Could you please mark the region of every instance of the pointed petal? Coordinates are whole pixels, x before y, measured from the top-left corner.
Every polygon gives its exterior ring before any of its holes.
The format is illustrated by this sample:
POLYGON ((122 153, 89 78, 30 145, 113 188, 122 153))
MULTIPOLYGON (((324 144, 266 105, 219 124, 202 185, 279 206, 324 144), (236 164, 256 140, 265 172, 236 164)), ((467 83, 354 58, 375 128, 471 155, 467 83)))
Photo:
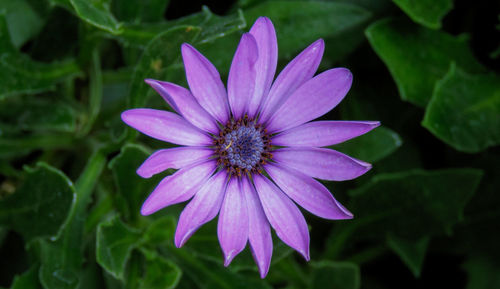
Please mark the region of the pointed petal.
POLYGON ((238 119, 242 118, 246 111, 249 99, 251 98, 254 92, 256 75, 255 65, 258 57, 257 44, 254 37, 250 33, 245 33, 241 38, 240 42, 236 51, 230 68, 227 85, 228 87, 228 98, 231 110, 234 118, 238 119))
POLYGON ((282 166, 293 168, 304 173, 309 176, 320 179, 338 181, 348 180, 356 178, 365 173, 371 169, 371 165, 365 162, 353 158, 332 149, 318 148, 284 148, 273 151, 273 159, 282 166))
POLYGON ((311 79, 315 73, 321 60, 324 50, 324 41, 319 39, 306 48, 287 65, 278 76, 271 88, 268 97, 264 100, 260 115, 261 123, 265 123, 273 114, 286 100, 295 90, 307 81, 311 79))
POLYGON ((354 216, 349 211, 338 202, 335 199, 325 186, 312 178, 296 170, 272 164, 268 164, 265 169, 266 171, 277 185, 293 200, 302 207, 317 216, 328 219, 350 219, 354 216))
POLYGON ((282 241, 302 254, 306 260, 309 260, 309 234, 307 224, 302 214, 295 204, 278 188, 268 179, 260 175, 254 175, 254 182, 258 195, 267 218, 272 227, 274 228, 278 236, 282 241))
POLYGON ((293 93, 273 115, 269 121, 267 128, 269 132, 277 132, 292 128, 299 125, 319 117, 331 110, 341 101, 350 89, 352 81, 352 75, 348 69, 342 68, 335 68, 321 73, 305 83, 293 93))
POLYGON ((158 150, 145 160, 141 166, 137 170, 138 175, 144 178, 148 178, 169 168, 178 169, 208 158, 213 154, 213 150, 205 147, 178 147, 174 148, 158 150))
POLYGON ((166 102, 189 122, 199 128, 213 134, 218 134, 219 129, 214 118, 204 109, 201 106, 194 97, 189 90, 175 84, 151 79, 146 79, 145 82, 158 92, 162 96, 166 102))
POLYGON ((249 102, 248 107, 248 115, 253 119, 257 113, 259 107, 268 94, 276 71, 278 50, 276 34, 274 27, 270 19, 266 17, 259 17, 250 30, 250 32, 256 39, 258 51, 258 59, 256 65, 256 72, 257 70, 254 93, 249 102))
POLYGON ((229 118, 229 109, 226 91, 219 74, 217 70, 209 60, 207 59, 193 47, 185 42, 181 47, 181 50, 186 73, 187 80, 192 93, 200 105, 204 108, 217 120, 223 124, 226 124, 229 118))
POLYGON ((337 144, 364 134, 379 126, 381 122, 375 121, 317 121, 304 124, 285 131, 277 135, 272 138, 272 144, 280 146, 303 147, 319 147, 337 144))
POLYGON ((178 248, 182 247, 192 234, 200 227, 214 218, 219 212, 225 192, 226 186, 227 175, 225 171, 220 171, 205 183, 186 207, 180 215, 175 235, 175 244, 178 248))
POLYGON ((180 145, 197 146, 211 145, 213 142, 212 138, 210 137, 202 131, 192 125, 180 116, 174 113, 158 110, 137 108, 139 109, 131 109, 123 112, 121 115, 122 120, 128 125, 141 132, 151 137, 164 141, 180 145))
POLYGON ((248 237, 252 252, 252 254, 259 269, 261 278, 263 278, 267 275, 270 265, 273 250, 273 246, 269 222, 268 221, 263 210, 260 200, 255 189, 248 179, 245 176, 242 180, 242 189, 246 198, 247 208, 248 208, 249 228, 249 233, 248 237))
POLYGON ((232 177, 228 184, 222 205, 219 216, 217 232, 219 241, 224 255, 224 266, 228 266, 236 255, 240 253, 245 247, 248 239, 249 227, 249 222, 247 206, 245 197, 241 187, 241 182, 236 177, 232 177))
POLYGON ((188 200, 196 193, 200 186, 204 184, 212 173, 215 171, 216 166, 216 162, 212 160, 200 163, 198 163, 193 165, 179 170, 174 174, 163 179, 157 186, 144 203, 141 209, 141 215, 149 215, 165 207, 188 200))

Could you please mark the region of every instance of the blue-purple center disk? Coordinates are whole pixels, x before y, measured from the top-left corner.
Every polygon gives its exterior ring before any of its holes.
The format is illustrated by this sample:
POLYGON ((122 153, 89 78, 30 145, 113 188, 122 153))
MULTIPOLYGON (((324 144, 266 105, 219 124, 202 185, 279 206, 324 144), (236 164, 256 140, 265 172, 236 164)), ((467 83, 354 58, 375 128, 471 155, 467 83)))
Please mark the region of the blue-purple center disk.
POLYGON ((270 143, 269 138, 265 130, 254 122, 246 118, 238 121, 231 120, 222 130, 216 140, 216 155, 218 158, 218 164, 227 169, 229 173, 240 176, 242 172, 248 173, 253 172, 261 172, 263 164, 273 156, 270 153, 270 143))

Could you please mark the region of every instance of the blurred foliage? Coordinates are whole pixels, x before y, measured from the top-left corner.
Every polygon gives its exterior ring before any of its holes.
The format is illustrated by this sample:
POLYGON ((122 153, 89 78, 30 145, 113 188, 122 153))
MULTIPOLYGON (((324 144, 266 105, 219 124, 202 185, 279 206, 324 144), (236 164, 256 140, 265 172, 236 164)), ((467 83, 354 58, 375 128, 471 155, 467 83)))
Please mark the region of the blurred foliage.
POLYGON ((17 289, 154 288, 423 288, 446 287, 474 289, 499 287, 500 202, 498 173, 500 133, 499 4, 494 1, 463 2, 450 0, 354 0, 267 1, 263 0, 213 1, 202 6, 207 1, 145 0, 0 0, 0 287, 17 289), (275 237, 270 275, 260 280, 249 248, 236 258, 230 267, 224 268, 214 221, 205 226, 180 250, 172 244, 180 204, 145 218, 138 213, 142 202, 157 183, 173 169, 145 181, 134 172, 151 151, 166 146, 128 129, 119 118, 121 110, 134 107, 170 109, 143 80, 150 77, 186 85, 179 46, 186 41, 200 49, 226 78, 239 37, 260 16, 270 16, 276 28, 279 45, 279 69, 316 38, 325 38, 326 48, 320 71, 340 65, 352 69, 355 82, 345 101, 323 119, 382 120, 382 126, 363 136, 333 147, 338 150, 374 164, 373 170, 352 182, 325 183, 356 217, 348 221, 325 221, 307 215, 311 232, 311 263, 307 263, 275 237))

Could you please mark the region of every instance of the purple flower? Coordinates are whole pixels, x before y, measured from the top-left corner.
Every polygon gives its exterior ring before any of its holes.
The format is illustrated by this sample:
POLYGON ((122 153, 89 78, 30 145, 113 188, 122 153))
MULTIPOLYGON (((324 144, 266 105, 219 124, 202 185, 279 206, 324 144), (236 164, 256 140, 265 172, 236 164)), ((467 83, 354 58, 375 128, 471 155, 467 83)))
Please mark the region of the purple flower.
POLYGON ((163 179, 143 204, 141 214, 148 215, 173 204, 191 200, 181 213, 175 235, 175 245, 180 248, 198 228, 218 215, 218 236, 224 256, 224 263, 227 267, 234 257, 243 250, 248 240, 262 278, 267 275, 273 248, 270 227, 274 228, 278 237, 309 260, 309 234, 306 222, 296 204, 315 215, 328 219, 349 219, 354 216, 334 198, 327 188, 314 178, 337 181, 354 179, 368 171, 371 165, 331 149, 321 147, 337 144, 365 133, 380 125, 375 121, 311 121, 325 114, 337 105, 347 93, 352 83, 352 76, 349 70, 344 68, 331 69, 314 76, 324 52, 324 42, 320 39, 310 45, 289 63, 273 82, 277 63, 277 42, 274 27, 268 18, 260 17, 248 33, 243 34, 231 65, 226 90, 217 70, 208 60, 189 44, 183 44, 181 50, 190 90, 171 83, 150 79, 146 80, 177 113, 150 109, 131 109, 122 113, 122 119, 128 125, 153 138, 176 144, 180 147, 159 150, 150 156, 136 171, 140 176, 148 178, 169 168, 179 169, 176 173, 163 179))

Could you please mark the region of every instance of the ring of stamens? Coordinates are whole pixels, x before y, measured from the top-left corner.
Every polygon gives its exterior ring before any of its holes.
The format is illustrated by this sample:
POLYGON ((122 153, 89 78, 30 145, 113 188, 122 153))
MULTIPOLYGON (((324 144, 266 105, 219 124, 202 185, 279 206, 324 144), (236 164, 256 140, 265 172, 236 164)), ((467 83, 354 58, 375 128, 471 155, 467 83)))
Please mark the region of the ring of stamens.
POLYGON ((270 139, 265 129, 246 116, 244 118, 236 121, 232 119, 226 125, 215 139, 215 148, 218 165, 223 167, 232 175, 236 175, 241 176, 242 173, 258 172, 262 172, 262 165, 272 158, 270 151, 270 139))

